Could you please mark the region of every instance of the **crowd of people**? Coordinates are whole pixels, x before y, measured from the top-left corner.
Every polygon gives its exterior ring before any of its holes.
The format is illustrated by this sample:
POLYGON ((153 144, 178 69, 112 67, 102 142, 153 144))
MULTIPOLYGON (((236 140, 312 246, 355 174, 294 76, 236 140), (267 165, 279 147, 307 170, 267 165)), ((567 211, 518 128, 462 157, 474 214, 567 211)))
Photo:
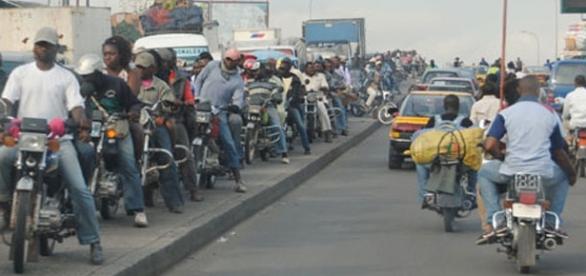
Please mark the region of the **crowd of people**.
MULTIPOLYGON (((54 28, 41 28, 34 38, 34 62, 17 67, 7 76, 0 74, 0 78, 6 78, 1 100, 6 107, 5 115, 17 118, 31 118, 72 120, 76 128, 60 140, 59 156, 63 178, 70 192, 78 225, 77 235, 80 243, 90 245, 91 263, 100 264, 104 261, 94 198, 88 187, 98 162, 95 148, 90 137, 92 113, 97 111, 109 114, 127 114, 126 125, 118 129, 122 134, 118 149, 118 169, 123 187, 124 208, 136 227, 146 227, 150 224, 145 207, 154 206, 152 194, 156 190, 142 185, 139 163, 143 155, 145 131, 139 121, 143 107, 167 102, 156 116, 156 127, 152 130, 150 143, 175 154, 174 159, 185 158, 186 162, 176 163, 168 156, 155 154, 153 162, 168 165, 158 171, 159 193, 170 213, 184 213, 184 193, 194 202, 204 200, 196 175, 193 152, 179 153, 177 145, 190 148, 197 133, 196 108, 201 103, 210 104, 219 129, 218 143, 224 152, 223 164, 234 183, 234 192, 246 193, 247 186, 240 172, 244 161, 244 146, 240 135, 247 120, 249 84, 262 82, 271 83, 281 89, 280 100, 271 101, 266 110, 268 117, 267 125, 279 130, 272 154, 280 156, 282 164, 289 164, 289 153, 293 148, 285 130, 287 124, 294 128, 306 155, 312 154, 311 146, 320 135, 327 144, 340 135, 348 136, 349 128, 345 106, 354 90, 352 76, 343 56, 305 64, 300 71, 289 58, 261 62, 253 56, 245 56, 235 49, 228 49, 220 60, 216 60, 207 52, 201 53, 189 71, 177 67, 177 56, 172 48, 150 49, 134 48, 124 38, 116 36, 106 39, 102 46, 102 55, 90 54, 82 56, 73 69, 67 68, 56 61, 60 38, 54 28), (318 100, 316 104, 319 129, 310 131, 306 119, 305 94, 317 93, 318 100)), ((7 227, 11 205, 17 149, 5 146, 0 146, 0 208, 7 227)))

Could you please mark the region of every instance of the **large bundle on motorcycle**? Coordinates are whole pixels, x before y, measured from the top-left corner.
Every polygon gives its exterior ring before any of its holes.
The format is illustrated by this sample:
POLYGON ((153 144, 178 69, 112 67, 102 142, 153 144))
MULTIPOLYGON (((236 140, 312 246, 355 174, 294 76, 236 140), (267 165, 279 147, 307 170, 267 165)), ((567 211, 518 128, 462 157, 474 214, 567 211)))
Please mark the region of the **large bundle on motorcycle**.
POLYGON ((474 170, 479 170, 482 162, 482 150, 478 145, 482 142, 484 131, 479 128, 457 129, 439 129, 427 129, 421 130, 413 136, 415 137, 410 148, 411 155, 415 163, 424 165, 433 163, 439 157, 452 160, 461 160, 468 167, 474 170))
POLYGON ((172 5, 166 3, 171 3, 175 1, 166 1, 165 5, 155 4, 147 10, 144 13, 140 18, 141 24, 144 30, 145 34, 152 34, 170 32, 180 32, 201 33, 203 29, 203 13, 201 7, 190 5, 172 5))

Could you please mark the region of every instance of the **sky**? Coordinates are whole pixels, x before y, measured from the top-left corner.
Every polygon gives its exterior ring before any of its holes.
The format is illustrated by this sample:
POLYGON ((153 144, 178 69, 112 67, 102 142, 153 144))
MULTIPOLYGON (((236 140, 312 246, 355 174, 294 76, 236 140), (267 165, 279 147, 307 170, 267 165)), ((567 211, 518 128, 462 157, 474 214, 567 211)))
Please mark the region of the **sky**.
MULTIPOLYGON (((281 28, 284 37, 301 36, 301 26, 303 21, 309 19, 358 17, 366 17, 366 28, 367 50, 373 52, 397 49, 416 50, 428 59, 435 59, 437 64, 444 64, 451 61, 456 57, 460 57, 467 64, 477 63, 482 56, 491 62, 500 55, 502 23, 502 0, 308 0, 270 0, 270 27, 281 28)), ((560 0, 509 0, 507 59, 520 57, 527 64, 541 64, 547 59, 553 59, 556 55, 555 16, 560 0)), ((564 36, 568 26, 581 20, 580 15, 559 14, 557 27, 559 51, 564 49, 564 36)), ((118 0, 90 0, 93 5, 111 5, 118 0)), ((27 0, 35 2, 47 3, 47 0, 27 0)))

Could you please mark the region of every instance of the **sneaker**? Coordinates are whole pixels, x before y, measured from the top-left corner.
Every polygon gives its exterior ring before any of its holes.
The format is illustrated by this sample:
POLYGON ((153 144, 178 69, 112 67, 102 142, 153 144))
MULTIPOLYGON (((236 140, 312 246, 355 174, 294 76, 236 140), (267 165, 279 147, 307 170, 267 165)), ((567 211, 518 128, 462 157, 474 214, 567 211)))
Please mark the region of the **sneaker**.
POLYGON ((346 130, 342 130, 341 133, 342 136, 348 136, 348 131, 346 130))
POLYGON ((304 155, 311 155, 311 150, 307 149, 306 151, 305 149, 304 155))
POLYGON ((143 228, 148 226, 148 223, 147 218, 145 212, 138 212, 135 214, 134 221, 134 225, 139 228, 143 228))
POLYGON ((90 262, 94 265, 102 265, 104 261, 103 252, 102 248, 99 242, 97 242, 90 245, 90 262))
POLYGON ((183 212, 183 207, 181 206, 175 206, 177 207, 173 207, 169 208, 169 211, 172 213, 178 214, 182 214, 183 212))
POLYGON ((197 191, 190 191, 190 200, 193 202, 200 202, 204 201, 204 197, 197 191))
POLYGON ((281 159, 281 163, 285 164, 289 164, 290 162, 289 158, 288 157, 284 157, 281 159))
POLYGON ((247 189, 244 182, 242 180, 238 182, 237 181, 234 187, 234 191, 237 193, 246 193, 247 191, 247 189))

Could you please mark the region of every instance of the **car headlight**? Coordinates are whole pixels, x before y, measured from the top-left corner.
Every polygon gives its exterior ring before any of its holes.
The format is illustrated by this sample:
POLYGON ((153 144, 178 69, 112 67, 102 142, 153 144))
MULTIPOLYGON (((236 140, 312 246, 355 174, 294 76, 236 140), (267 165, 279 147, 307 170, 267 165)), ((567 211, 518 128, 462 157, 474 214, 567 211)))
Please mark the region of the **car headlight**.
POLYGON ((46 147, 46 142, 47 138, 45 134, 22 133, 18 143, 18 147, 23 151, 44 152, 46 147))

